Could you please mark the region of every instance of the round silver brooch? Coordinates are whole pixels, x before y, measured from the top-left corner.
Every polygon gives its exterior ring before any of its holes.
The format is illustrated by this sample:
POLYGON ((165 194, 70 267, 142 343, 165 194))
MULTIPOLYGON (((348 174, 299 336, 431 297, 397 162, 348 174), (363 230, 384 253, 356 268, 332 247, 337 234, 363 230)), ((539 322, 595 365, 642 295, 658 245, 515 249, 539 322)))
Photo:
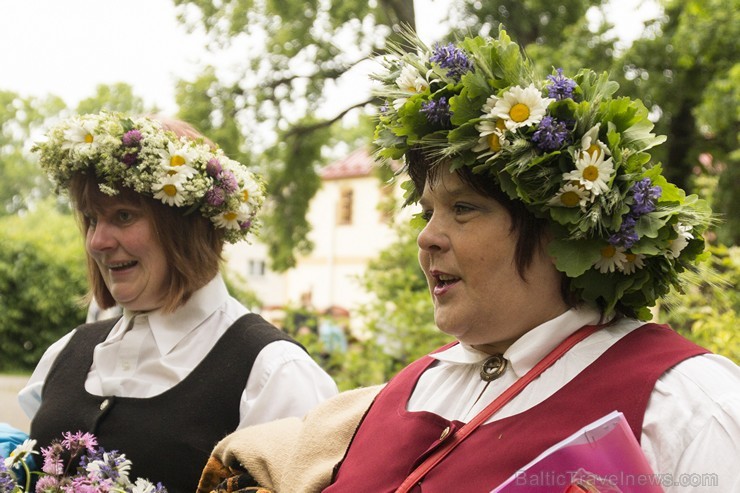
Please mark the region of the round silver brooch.
POLYGON ((483 362, 480 373, 482 380, 489 382, 498 378, 504 373, 507 365, 507 360, 505 360, 502 354, 497 354, 488 358, 483 362))

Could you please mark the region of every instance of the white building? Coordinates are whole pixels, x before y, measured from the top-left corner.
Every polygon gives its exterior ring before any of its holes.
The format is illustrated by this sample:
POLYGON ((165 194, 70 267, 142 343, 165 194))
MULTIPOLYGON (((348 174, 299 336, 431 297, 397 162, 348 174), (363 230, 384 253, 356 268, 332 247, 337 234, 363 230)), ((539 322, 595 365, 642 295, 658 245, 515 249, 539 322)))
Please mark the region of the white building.
POLYGON ((381 182, 373 171, 374 161, 365 149, 358 149, 346 157, 321 169, 322 186, 310 203, 307 218, 312 228, 309 238, 315 246, 311 253, 297 258, 295 267, 281 274, 270 271, 266 245, 260 243, 227 245, 225 253, 229 270, 247 281, 249 288, 257 293, 263 304, 263 315, 274 320, 269 312, 286 306, 295 307, 309 305, 320 313, 332 307, 346 310, 351 315, 358 305, 369 299, 357 279, 363 274, 369 262, 397 238, 391 224, 391 215, 383 212, 381 205, 394 197, 398 203, 401 196, 400 189, 381 182))

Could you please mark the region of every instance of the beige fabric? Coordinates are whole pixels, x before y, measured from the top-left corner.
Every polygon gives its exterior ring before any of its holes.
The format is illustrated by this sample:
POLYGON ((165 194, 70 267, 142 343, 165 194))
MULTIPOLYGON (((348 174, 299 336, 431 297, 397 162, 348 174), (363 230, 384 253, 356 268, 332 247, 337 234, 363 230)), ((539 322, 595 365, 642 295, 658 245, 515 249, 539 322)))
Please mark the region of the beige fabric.
POLYGON ((359 423, 375 397, 383 386, 379 385, 344 392, 320 404, 303 418, 287 418, 238 430, 224 438, 215 448, 212 455, 227 467, 235 469, 240 466, 248 471, 260 485, 277 493, 311 493, 320 491, 330 484, 334 466, 341 461, 359 423))

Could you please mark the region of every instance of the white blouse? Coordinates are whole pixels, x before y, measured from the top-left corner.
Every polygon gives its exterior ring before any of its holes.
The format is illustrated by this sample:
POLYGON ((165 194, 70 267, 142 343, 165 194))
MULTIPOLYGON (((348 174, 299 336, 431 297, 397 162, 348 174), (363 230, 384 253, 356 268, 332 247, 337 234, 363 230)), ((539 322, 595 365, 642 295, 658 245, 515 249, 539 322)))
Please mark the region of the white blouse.
MULTIPOLYGON (((740 370, 732 361, 717 355, 702 355, 682 362, 667 372, 657 381, 646 410, 641 441, 642 448, 654 471, 661 474, 660 480, 666 492, 740 492, 740 370)), ((505 372, 497 379, 487 383, 479 377, 482 362, 490 356, 462 343, 432 356, 439 361, 422 374, 407 405, 409 411, 429 411, 450 420, 468 421, 502 393, 564 339, 584 325, 599 323, 600 312, 587 308, 571 310, 535 328, 517 340, 503 355, 508 362, 505 372)), ((640 321, 623 319, 598 331, 576 345, 503 407, 489 421, 496 420, 526 411, 554 394, 622 337, 641 325, 640 321)))
MULTIPOLYGON (((212 281, 194 293, 186 303, 173 312, 165 314, 158 310, 146 313, 131 312, 126 310, 104 341, 95 348, 91 367, 84 388, 93 395, 114 395, 124 397, 146 398, 158 395, 180 383, 210 351, 219 339, 234 322, 249 311, 229 294, 221 276, 217 275, 212 281)), ((332 378, 300 347, 287 341, 277 341, 267 345, 257 356, 240 401, 240 423, 238 428, 291 416, 301 416, 320 402, 336 394, 338 390, 332 378)), ((18 394, 20 405, 29 418, 33 417, 41 405, 43 384, 51 366, 72 336, 73 331, 56 342, 46 351, 26 385, 18 394)))

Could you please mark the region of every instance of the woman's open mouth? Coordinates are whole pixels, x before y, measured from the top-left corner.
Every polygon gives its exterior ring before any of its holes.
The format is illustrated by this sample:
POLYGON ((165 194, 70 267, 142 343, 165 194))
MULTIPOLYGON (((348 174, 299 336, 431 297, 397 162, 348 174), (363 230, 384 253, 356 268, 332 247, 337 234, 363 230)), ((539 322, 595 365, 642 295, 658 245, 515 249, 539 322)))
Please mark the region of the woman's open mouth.
POLYGON ((433 275, 435 282, 433 289, 433 293, 436 297, 444 294, 455 284, 461 279, 458 277, 446 274, 435 274, 433 275))

